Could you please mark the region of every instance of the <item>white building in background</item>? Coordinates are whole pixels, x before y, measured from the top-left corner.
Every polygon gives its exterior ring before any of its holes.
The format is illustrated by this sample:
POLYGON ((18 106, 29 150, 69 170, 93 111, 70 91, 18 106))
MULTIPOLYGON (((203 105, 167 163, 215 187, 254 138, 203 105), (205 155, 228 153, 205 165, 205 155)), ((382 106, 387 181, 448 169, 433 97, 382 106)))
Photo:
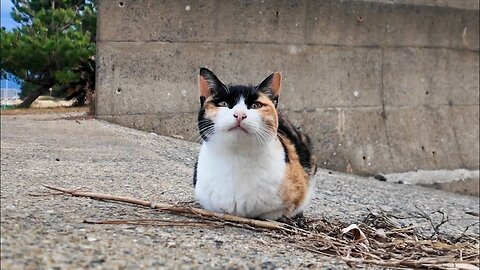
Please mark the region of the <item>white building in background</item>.
POLYGON ((19 89, 11 88, 1 88, 1 98, 2 100, 11 99, 18 99, 19 97, 18 93, 19 93, 20 90, 19 89))
POLYGON ((21 103, 21 101, 18 94, 20 91, 19 89, 11 88, 0 88, 0 94, 1 98, 0 103, 3 109, 3 106, 12 105, 16 105, 20 103, 21 103))

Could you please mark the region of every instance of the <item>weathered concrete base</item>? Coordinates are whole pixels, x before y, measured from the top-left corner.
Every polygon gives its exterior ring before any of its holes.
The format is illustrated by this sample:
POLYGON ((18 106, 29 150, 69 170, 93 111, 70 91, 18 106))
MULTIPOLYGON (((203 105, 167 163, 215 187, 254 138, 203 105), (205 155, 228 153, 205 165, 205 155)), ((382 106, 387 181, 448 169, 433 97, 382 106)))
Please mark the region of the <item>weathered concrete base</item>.
MULTIPOLYGON (((386 117, 383 116, 383 111, 381 107, 351 108, 333 108, 299 111, 282 110, 286 115, 295 123, 311 135, 314 140, 320 167, 337 171, 342 171, 364 175, 368 175, 380 172, 384 173, 413 170, 428 169, 454 169, 458 168, 477 169, 472 161, 478 160, 478 155, 470 148, 478 146, 478 131, 473 128, 478 120, 478 109, 475 105, 461 108, 442 107, 436 108, 424 108, 420 110, 409 108, 386 108, 386 117), (459 120, 457 114, 464 115, 459 120)), ((188 112, 184 113, 154 113, 108 116, 98 117, 105 120, 146 131, 192 141, 200 141, 196 126, 197 112, 188 112)))
POLYGON ((279 108, 314 138, 321 168, 366 175, 424 169, 479 169, 479 15, 477 1, 342 1, 338 0, 260 1, 163 1, 145 0, 132 2, 125 1, 123 6, 112 0, 99 1, 97 73, 97 118, 164 135, 197 140, 196 116, 199 105, 196 80, 199 67, 208 66, 226 83, 258 83, 272 71, 282 71, 284 76, 279 108))
POLYGON ((98 117, 101 119, 111 122, 149 132, 183 139, 190 141, 195 141, 200 142, 199 135, 197 129, 197 113, 159 113, 143 114, 121 115, 98 117))

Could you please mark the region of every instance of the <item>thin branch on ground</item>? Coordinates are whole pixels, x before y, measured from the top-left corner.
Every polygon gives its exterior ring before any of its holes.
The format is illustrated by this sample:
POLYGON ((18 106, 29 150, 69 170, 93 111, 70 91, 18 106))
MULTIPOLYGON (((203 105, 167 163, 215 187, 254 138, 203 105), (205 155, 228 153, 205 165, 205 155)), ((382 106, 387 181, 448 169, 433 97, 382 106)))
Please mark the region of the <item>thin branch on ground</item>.
POLYGON ((430 237, 431 238, 432 238, 439 235, 440 233, 440 227, 446 223, 449 222, 449 219, 442 211, 438 210, 435 211, 430 214, 428 214, 421 209, 416 205, 415 204, 415 208, 419 211, 420 215, 419 217, 423 218, 430 222, 431 226, 432 227, 434 231, 430 237), (436 213, 441 214, 442 217, 440 222, 439 223, 435 223, 432 218, 431 216, 436 213))
MULTIPOLYGON (((36 197, 50 196, 61 195, 65 195, 65 192, 59 191, 61 192, 51 192, 33 193, 28 193, 29 196, 36 197)), ((85 189, 85 187, 81 187, 74 190, 75 191, 79 191, 85 189)))
POLYGON ((478 227, 480 223, 478 220, 477 222, 475 222, 469 225, 467 225, 461 235, 457 238, 456 238, 454 242, 460 242, 461 240, 461 239, 470 237, 472 236, 468 236, 467 233, 468 230, 473 227, 476 226, 478 227))
POLYGON ((96 193, 76 190, 72 190, 59 187, 45 185, 46 188, 66 193, 72 195, 72 196, 85 197, 102 200, 121 202, 131 204, 143 206, 170 212, 177 213, 197 215, 205 217, 228 221, 236 223, 244 224, 259 228, 278 230, 285 229, 282 223, 274 221, 267 221, 245 218, 232 215, 213 212, 199 208, 178 206, 179 205, 167 204, 163 203, 157 204, 144 200, 121 196, 113 196, 115 195, 96 193))
POLYGON ((61 195, 65 195, 65 193, 61 192, 46 192, 44 193, 28 193, 29 196, 36 197, 50 196, 61 195))

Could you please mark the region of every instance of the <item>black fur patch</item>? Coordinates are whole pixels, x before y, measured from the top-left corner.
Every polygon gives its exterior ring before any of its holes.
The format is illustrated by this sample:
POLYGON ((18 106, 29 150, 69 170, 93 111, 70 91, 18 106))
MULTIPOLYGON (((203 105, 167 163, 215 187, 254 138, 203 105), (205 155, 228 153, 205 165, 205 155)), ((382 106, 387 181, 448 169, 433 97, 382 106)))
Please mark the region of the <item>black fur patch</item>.
MULTIPOLYGON (((231 110, 238 102, 242 97, 248 109, 255 103, 259 96, 260 91, 258 90, 256 86, 250 86, 234 85, 224 86, 222 85, 213 91, 211 91, 215 93, 212 97, 213 103, 217 106, 221 102, 226 102, 231 110)), ((209 125, 213 125, 212 121, 205 118, 205 110, 203 106, 205 101, 201 99, 200 101, 202 106, 199 112, 198 117, 198 125, 199 131, 201 136, 204 141, 208 141, 208 133, 204 126, 209 125)))
POLYGON ((289 163, 290 161, 288 154, 288 151, 284 141, 280 138, 282 137, 278 137, 280 142, 281 142, 283 149, 284 149, 285 157, 284 159, 286 163, 289 163))
POLYGON ((193 182, 193 186, 196 187, 197 177, 197 173, 198 159, 197 160, 195 163, 194 167, 193 182))
POLYGON ((243 98, 248 109, 259 97, 259 91, 253 86, 229 85, 222 89, 217 91, 216 95, 213 96, 213 102, 217 104, 222 101, 227 102, 229 108, 231 109, 238 103, 241 98, 243 98))
POLYGON ((202 108, 205 102, 206 98, 202 96, 200 96, 200 103, 202 108))
POLYGON ((312 164, 312 160, 311 158, 313 151, 313 146, 311 140, 309 136, 301 132, 298 128, 294 127, 284 115, 278 113, 278 117, 279 123, 278 132, 285 136, 291 141, 294 146, 296 151, 299 158, 300 163, 305 170, 305 171, 309 172, 316 164, 312 164))
POLYGON ((201 136, 204 141, 208 141, 208 127, 213 127, 214 125, 214 123, 210 120, 206 118, 205 117, 205 109, 202 107, 199 112, 198 117, 197 125, 198 125, 199 132, 201 136))

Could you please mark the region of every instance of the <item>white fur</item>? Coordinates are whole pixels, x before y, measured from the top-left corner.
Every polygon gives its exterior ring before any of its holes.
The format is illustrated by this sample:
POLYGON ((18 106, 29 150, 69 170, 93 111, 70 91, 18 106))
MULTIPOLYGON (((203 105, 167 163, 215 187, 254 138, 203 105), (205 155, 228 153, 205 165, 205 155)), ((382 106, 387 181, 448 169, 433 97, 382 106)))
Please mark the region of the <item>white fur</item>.
POLYGON ((205 209, 217 212, 223 212, 246 217, 255 217, 267 219, 279 219, 285 211, 280 192, 280 188, 286 169, 284 149, 274 133, 260 140, 254 134, 262 129, 261 116, 254 110, 247 109, 242 99, 238 104, 231 109, 224 107, 220 108, 214 119, 210 119, 215 122, 215 132, 202 144, 197 167, 197 181, 195 191, 196 198, 205 209), (246 113, 247 118, 240 123, 247 133, 240 129, 229 130, 237 125, 237 120, 232 115, 246 113))

